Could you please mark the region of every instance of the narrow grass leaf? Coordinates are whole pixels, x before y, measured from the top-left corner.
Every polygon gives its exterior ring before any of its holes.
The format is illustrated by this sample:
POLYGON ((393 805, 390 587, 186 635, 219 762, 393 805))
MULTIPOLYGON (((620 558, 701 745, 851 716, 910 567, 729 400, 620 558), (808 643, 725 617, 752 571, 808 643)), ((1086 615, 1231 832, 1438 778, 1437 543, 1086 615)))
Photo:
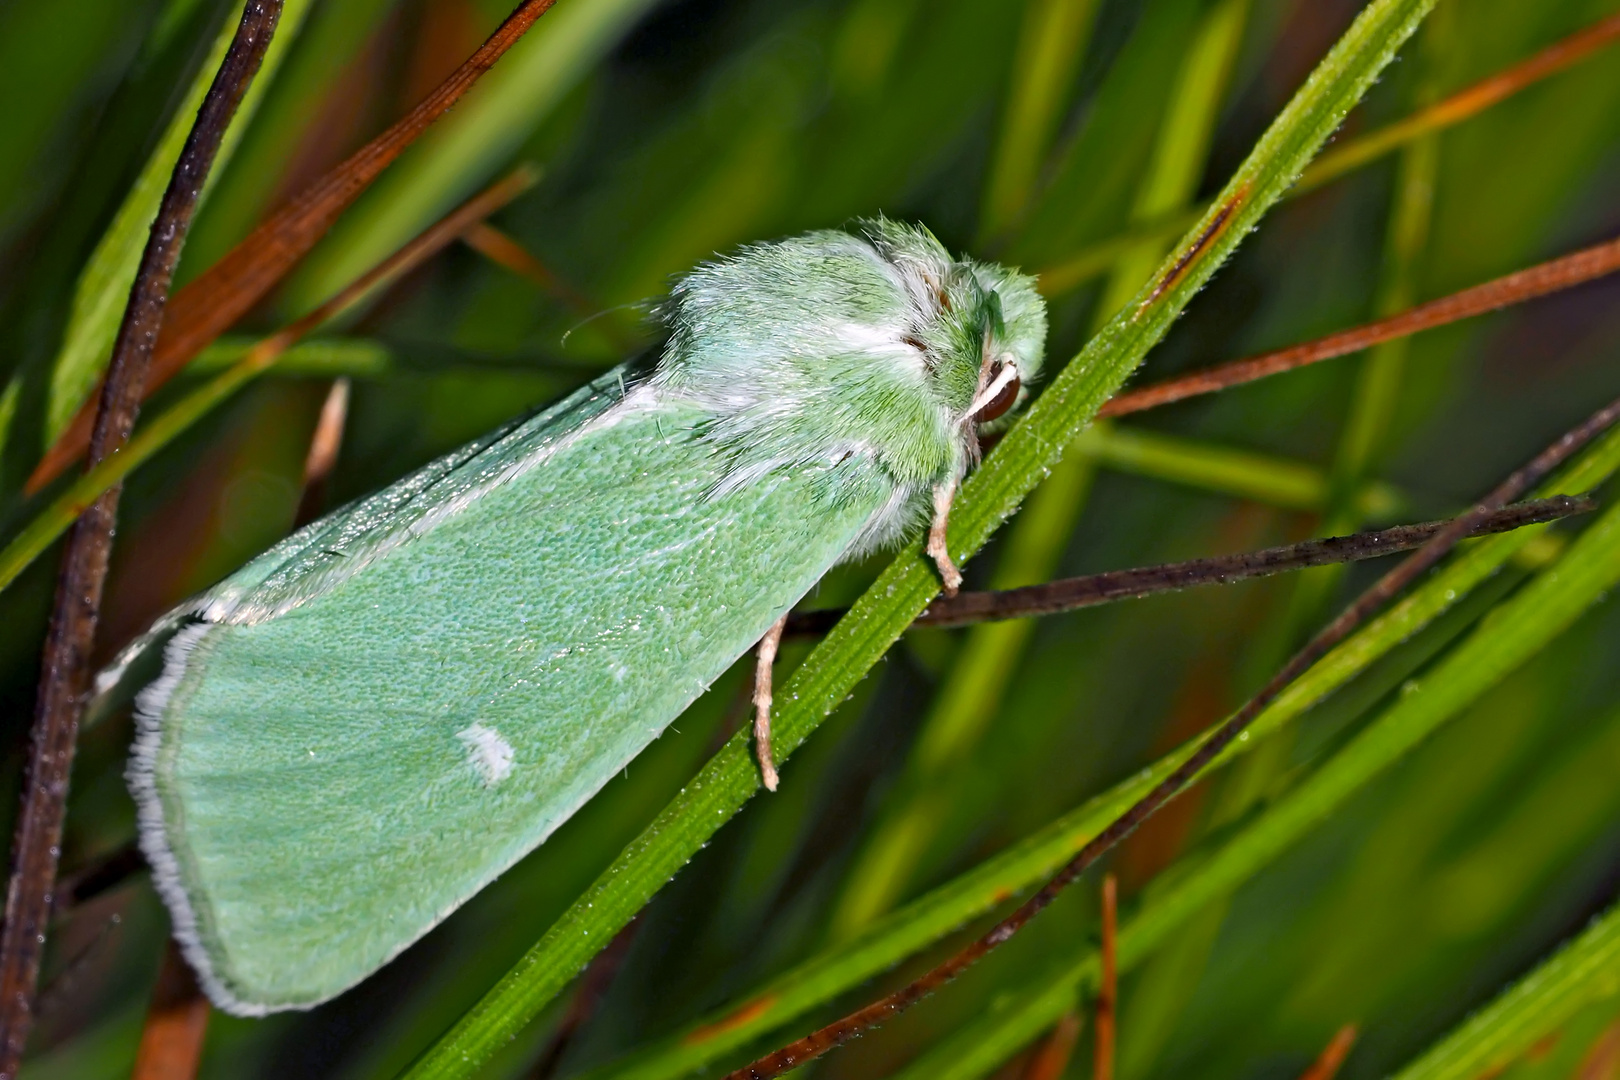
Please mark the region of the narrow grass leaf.
MULTIPOLYGON (((47 443, 55 441, 80 407, 104 371, 159 201, 202 102, 235 31, 235 18, 227 18, 158 142, 79 276, 62 344, 53 363, 47 397, 45 435, 47 443)), ((203 189, 204 201, 224 168, 293 42, 310 6, 310 0, 286 0, 279 30, 264 60, 260 75, 250 88, 221 145, 217 165, 203 189)))

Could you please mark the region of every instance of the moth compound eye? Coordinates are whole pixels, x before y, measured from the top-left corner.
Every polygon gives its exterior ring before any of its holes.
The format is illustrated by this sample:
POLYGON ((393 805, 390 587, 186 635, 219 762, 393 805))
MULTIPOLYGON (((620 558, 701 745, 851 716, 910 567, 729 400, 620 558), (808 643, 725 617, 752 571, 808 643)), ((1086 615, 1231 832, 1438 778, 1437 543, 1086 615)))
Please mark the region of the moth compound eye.
POLYGON ((999 392, 971 416, 972 421, 977 424, 988 423, 1001 417, 1014 405, 1021 388, 1021 381, 1015 373, 1002 387, 999 392))

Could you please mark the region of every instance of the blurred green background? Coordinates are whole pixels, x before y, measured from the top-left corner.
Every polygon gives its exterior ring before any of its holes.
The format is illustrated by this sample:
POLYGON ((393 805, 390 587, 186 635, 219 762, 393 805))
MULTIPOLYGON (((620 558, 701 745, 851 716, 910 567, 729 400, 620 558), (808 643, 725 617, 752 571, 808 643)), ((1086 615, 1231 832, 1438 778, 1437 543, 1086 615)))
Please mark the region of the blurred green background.
MULTIPOLYGON (((311 432, 334 375, 353 375, 352 404, 327 504, 362 494, 653 343, 643 314, 674 274, 727 247, 880 212, 926 223, 952 248, 1042 271, 1214 193, 1362 5, 1331 0, 563 0, 476 92, 386 175, 232 339, 284 325, 520 160, 541 169, 540 184, 492 220, 564 283, 547 288, 459 244, 322 334, 329 344, 237 396, 131 479, 100 634, 102 655, 284 534, 294 521, 311 432)), ((912 632, 787 767, 781 794, 756 800, 652 903, 597 1014, 567 1049, 558 1076, 578 1075, 691 1025, 1126 778, 1239 704, 1377 568, 1362 567, 1181 594, 992 629, 912 632)), ((1186 919, 1122 978, 1119 1077, 1296 1077, 1343 1023, 1363 1032, 1341 1076, 1392 1074, 1611 904, 1620 883, 1620 607, 1603 601, 1239 887, 1186 919)), ((979 588, 1241 549, 1452 513, 1620 389, 1620 282, 1599 282, 1523 307, 1096 430, 967 572, 979 588)), ((1607 52, 1277 209, 1151 356, 1141 379, 1160 378, 1364 321, 1602 239, 1620 229, 1620 53, 1607 52)), ((35 508, 19 492, 52 431, 88 388, 62 373, 80 278, 238 4, 209 0, 0 0, 0 526, 13 533, 35 508)), ((739 718, 744 663, 543 847, 371 981, 310 1014, 212 1019, 201 1076, 389 1078, 472 1004, 666 802, 739 718)), ((264 215, 423 97, 507 14, 510 0, 318 0, 288 7, 281 57, 203 207, 181 265, 181 283, 208 267, 264 215)), ((1111 857, 1127 919, 1308 778, 1584 527, 1552 530, 1452 611, 1327 702, 1181 799, 1111 857)), ((28 1078, 127 1076, 168 924, 142 874, 60 917, 51 944, 28 1078)), ((1395 120, 1620 9, 1613 0, 1444 0, 1341 132, 1341 141, 1395 120)), ((1096 940, 1096 882, 1090 876, 1010 947, 910 1015, 808 1070, 827 1077, 883 1077, 975 1030, 1096 940)), ((13 815, 55 565, 48 555, 0 597, 1 813, 13 815)), ((134 821, 121 776, 130 724, 121 718, 83 736, 62 862, 68 874, 128 844, 134 821)), ((1055 366, 1143 283, 1169 244, 1130 245, 1086 282, 1051 296, 1055 366)), ((1616 1077, 1599 1052, 1620 997, 1598 995, 1503 1075, 1616 1077)), ((562 1001, 487 1075, 530 1076, 562 1001)), ((889 984, 878 979, 750 1046, 764 1051, 889 984)), ((847 603, 881 565, 838 569, 809 603, 847 603)), ((1067 1076, 1090 1076, 1088 1026, 1067 1076)), ((198 380, 186 375, 151 403, 154 411, 198 380)))

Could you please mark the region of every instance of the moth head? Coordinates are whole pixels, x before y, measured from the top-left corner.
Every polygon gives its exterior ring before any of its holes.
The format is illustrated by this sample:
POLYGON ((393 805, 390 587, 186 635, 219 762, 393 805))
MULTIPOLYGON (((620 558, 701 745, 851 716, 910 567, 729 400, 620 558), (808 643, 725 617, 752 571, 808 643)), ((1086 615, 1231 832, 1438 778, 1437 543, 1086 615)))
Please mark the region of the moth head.
POLYGON ((1041 373, 1047 324, 1044 302, 1037 292, 1032 278, 995 264, 968 264, 983 297, 980 338, 980 357, 974 395, 965 410, 967 421, 980 431, 1002 429, 1010 423, 1010 413, 1028 397, 1028 387, 1041 373))
POLYGON ((1014 409, 1027 397, 1027 388, 1040 375, 1046 332, 1045 306, 1031 277, 996 264, 953 259, 928 229, 877 218, 858 222, 859 230, 895 272, 911 302, 912 324, 902 341, 921 351, 934 392, 968 437, 989 425, 1006 426, 1014 409))

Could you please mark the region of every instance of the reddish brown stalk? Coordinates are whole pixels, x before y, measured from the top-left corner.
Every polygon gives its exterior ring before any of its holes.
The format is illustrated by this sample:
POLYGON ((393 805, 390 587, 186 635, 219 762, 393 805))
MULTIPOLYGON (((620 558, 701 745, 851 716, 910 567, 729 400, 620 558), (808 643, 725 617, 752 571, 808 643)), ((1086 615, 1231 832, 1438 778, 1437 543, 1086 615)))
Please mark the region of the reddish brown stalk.
POLYGON ((1104 876, 1101 893, 1101 918, 1100 981, 1095 1003, 1094 1080, 1112 1080, 1114 1069, 1117 1008, 1117 884, 1115 876, 1111 873, 1104 876))
MULTIPOLYGON (((1607 17, 1515 65, 1486 78, 1433 105, 1385 127, 1345 141, 1321 154, 1304 172, 1289 193, 1290 198, 1312 191, 1394 150, 1421 135, 1450 128, 1534 84, 1577 63, 1620 38, 1620 15, 1607 17)), ((1089 246, 1081 254, 1038 271, 1041 290, 1049 297, 1066 293, 1112 265, 1121 254, 1145 242, 1170 240, 1201 219, 1207 208, 1197 207, 1160 218, 1089 246)))
POLYGON ((1358 1030, 1355 1024, 1345 1024, 1333 1037, 1313 1064, 1301 1075, 1300 1080, 1333 1080, 1356 1041, 1358 1030))
MULTIPOLYGON (((0 1080, 15 1078, 34 1018, 34 997, 55 885, 67 791, 120 492, 115 485, 73 525, 64 550, 52 616, 43 651, 42 671, 21 811, 18 818, 3 930, 0 934, 0 1080)), ((88 442, 90 464, 101 462, 125 445, 133 428, 173 274, 203 186, 232 116, 257 72, 281 14, 281 0, 248 0, 230 47, 208 91, 159 204, 115 342, 88 442)))
POLYGON ((1495 488, 1467 513, 1451 521, 1421 548, 1380 579, 1315 636, 1252 699, 1219 726, 1174 771, 1093 838, 1054 877, 1024 903, 965 948, 904 987, 727 1076, 727 1080, 766 1080, 798 1067, 899 1015, 954 979, 1020 931, 1098 859, 1186 787, 1229 746, 1282 691, 1377 610, 1435 564, 1484 520, 1536 483, 1620 419, 1620 400, 1616 400, 1570 431, 1495 488))
POLYGON ((1117 395, 1099 409, 1099 417, 1112 417, 1133 413, 1264 378, 1505 307, 1591 281, 1620 269, 1620 237, 1461 291, 1380 320, 1305 343, 1243 359, 1117 395))
POLYGON ((237 365, 262 370, 305 336, 363 299, 382 283, 393 280, 419 266, 451 243, 470 227, 505 206, 534 183, 537 174, 528 166, 521 166, 445 216, 310 312, 256 343, 237 365))
MULTIPOLYGON (((432 124, 461 99, 556 0, 524 0, 478 50, 406 116, 280 208, 209 269, 175 295, 147 377, 147 394, 156 390, 263 298, 333 225, 345 209, 432 124)), ((90 410, 83 408, 31 474, 24 490, 33 495, 83 454, 88 444, 90 410)))
POLYGON ((1521 62, 1485 78, 1451 96, 1397 122, 1325 152, 1303 175, 1296 190, 1309 190, 1354 169, 1399 146, 1419 134, 1445 129, 1481 112, 1528 87, 1579 62, 1620 38, 1620 15, 1611 15, 1557 42, 1521 62))
POLYGON ((1022 1080, 1061 1080, 1067 1071, 1081 1028, 1081 1019, 1077 1012, 1071 1011, 1065 1014, 1032 1055, 1022 1073, 1022 1080))
POLYGON ((131 1080, 192 1080, 196 1075, 211 1009, 208 1001, 199 988, 194 974, 172 939, 167 944, 143 1029, 131 1080))

